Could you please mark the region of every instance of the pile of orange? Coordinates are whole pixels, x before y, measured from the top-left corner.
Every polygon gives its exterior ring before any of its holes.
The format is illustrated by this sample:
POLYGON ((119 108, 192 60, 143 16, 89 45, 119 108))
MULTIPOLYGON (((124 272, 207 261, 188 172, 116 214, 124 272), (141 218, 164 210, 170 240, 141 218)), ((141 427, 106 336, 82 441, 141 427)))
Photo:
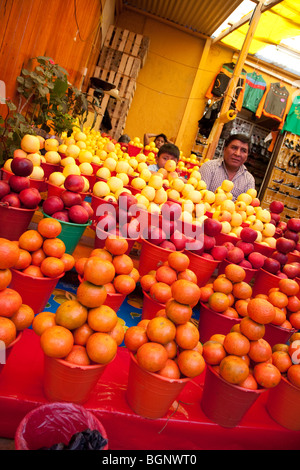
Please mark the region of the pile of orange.
POLYGON ((292 335, 290 339, 289 344, 277 344, 273 346, 272 351, 272 363, 278 368, 282 375, 284 377, 292 384, 296 387, 300 389, 300 333, 298 331, 292 335))
POLYGON ((299 295, 300 287, 296 280, 286 278, 279 281, 278 286, 270 289, 267 295, 259 294, 260 297, 268 299, 275 307, 276 314, 271 323, 277 326, 288 329, 296 328, 295 329, 300 330, 300 300, 298 296, 299 295))
POLYGON ((19 248, 19 256, 13 268, 34 277, 46 277, 55 278, 72 269, 75 263, 73 256, 67 253, 65 245, 61 239, 57 238, 60 234, 62 229, 60 222, 56 219, 50 218, 44 218, 39 221, 36 229, 31 229, 24 232, 16 243, 19 248))
POLYGON ((208 341, 203 344, 203 356, 207 364, 211 365, 220 375, 223 379, 230 383, 247 389, 254 390, 261 388, 273 388, 281 381, 281 372, 272 358, 272 349, 269 343, 263 338, 265 331, 265 326, 275 314, 275 308, 268 300, 260 298, 254 298, 249 300, 248 307, 248 315, 242 318, 241 322, 235 325, 228 334, 214 334, 208 341))
MULTIPOLYGON (((139 365, 146 370, 170 379, 192 378, 202 373, 205 367, 205 362, 202 355, 202 346, 197 326, 191 320, 193 311, 192 307, 198 303, 201 294, 200 289, 194 282, 183 278, 177 279, 170 286, 172 296, 166 301, 165 308, 159 310, 154 318, 141 320, 137 325, 129 328, 125 333, 124 342, 129 351, 134 354, 139 365)), ((184 265, 174 263, 174 258, 170 254, 167 267, 171 267, 179 274, 184 265)))
POLYGON ((193 293, 196 293, 196 299, 199 292, 199 289, 197 285, 197 276, 189 267, 190 260, 187 255, 181 252, 173 251, 175 252, 170 253, 166 262, 165 262, 155 270, 149 272, 141 277, 140 282, 142 289, 153 299, 159 303, 166 304, 173 296, 172 290, 176 289, 178 285, 177 281, 182 280, 186 281, 185 284, 190 286, 192 306, 195 306, 197 302, 193 304, 193 293))
POLYGON ((249 301, 252 296, 252 288, 248 283, 244 281, 246 274, 244 268, 235 264, 230 264, 226 266, 224 273, 219 275, 211 282, 202 287, 201 288, 201 301, 207 305, 212 310, 231 318, 239 318, 247 315, 247 306, 249 301))
POLYGON ((20 250, 17 244, 4 238, 0 238, 0 341, 3 341, 7 348, 16 338, 19 331, 22 331, 30 326, 34 318, 34 311, 30 306, 23 304, 21 295, 16 290, 9 288, 12 277, 11 268, 15 266, 20 254, 20 250))
POLYGON ((128 295, 133 292, 140 277, 138 270, 134 267, 132 259, 127 253, 128 247, 128 241, 124 238, 111 235, 106 238, 105 244, 105 248, 97 248, 93 250, 88 258, 79 258, 75 263, 75 269, 83 281, 79 287, 77 295, 93 298, 95 289, 93 286, 102 286, 107 293, 112 294, 119 294, 128 295))

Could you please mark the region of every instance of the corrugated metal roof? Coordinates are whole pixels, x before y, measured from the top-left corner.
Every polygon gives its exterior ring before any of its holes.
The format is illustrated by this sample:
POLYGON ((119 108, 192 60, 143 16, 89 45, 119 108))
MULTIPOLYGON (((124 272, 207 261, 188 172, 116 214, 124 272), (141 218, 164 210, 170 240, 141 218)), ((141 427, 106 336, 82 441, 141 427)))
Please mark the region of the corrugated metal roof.
POLYGON ((226 19, 242 2, 242 0, 123 0, 123 5, 135 8, 145 13, 151 14, 179 25, 193 31, 204 35, 210 37, 214 32, 226 19))

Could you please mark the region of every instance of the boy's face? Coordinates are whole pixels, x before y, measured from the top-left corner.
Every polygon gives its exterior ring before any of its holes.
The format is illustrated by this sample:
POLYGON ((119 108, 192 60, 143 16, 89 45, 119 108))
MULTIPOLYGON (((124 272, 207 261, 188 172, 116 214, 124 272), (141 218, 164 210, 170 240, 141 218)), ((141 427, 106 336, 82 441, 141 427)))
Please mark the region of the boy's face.
POLYGON ((157 137, 155 140, 155 145, 157 149, 158 147, 158 149, 163 145, 166 143, 164 139, 162 138, 164 137, 157 137))
POLYGON ((171 155, 167 153, 162 153, 157 159, 157 164, 159 168, 164 168, 165 165, 168 160, 172 160, 178 163, 178 159, 172 155, 171 155))

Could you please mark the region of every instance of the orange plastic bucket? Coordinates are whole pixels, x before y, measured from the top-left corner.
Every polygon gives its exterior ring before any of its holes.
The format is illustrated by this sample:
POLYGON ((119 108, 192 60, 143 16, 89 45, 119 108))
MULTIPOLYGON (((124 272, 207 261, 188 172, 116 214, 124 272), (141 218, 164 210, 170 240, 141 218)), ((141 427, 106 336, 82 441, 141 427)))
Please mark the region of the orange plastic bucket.
POLYGON ((151 319, 155 317, 157 312, 161 309, 165 309, 165 304, 160 303, 151 298, 144 290, 143 292, 143 301, 142 314, 141 318, 144 319, 151 319))
POLYGON ((235 324, 240 323, 241 319, 228 317, 222 314, 223 313, 218 313, 210 309, 204 304, 200 301, 200 311, 198 327, 199 332, 200 336, 200 341, 203 343, 209 340, 212 335, 217 333, 226 335, 231 329, 235 324))
MULTIPOLYGON (((246 274, 244 281, 249 284, 256 275, 258 271, 258 269, 253 269, 245 267, 243 267, 244 270, 246 274)), ((224 259, 220 264, 218 269, 218 273, 219 275, 224 273, 227 265, 231 264, 228 260, 224 259)))
POLYGON ((269 290, 274 287, 278 287, 279 282, 281 278, 268 272, 261 268, 260 268, 257 273, 255 279, 255 280, 252 291, 252 296, 254 297, 258 294, 268 294, 269 290))
POLYGON ((11 268, 12 278, 9 287, 17 291, 21 295, 23 303, 29 305, 33 309, 35 314, 42 312, 47 304, 48 301, 60 278, 64 277, 64 273, 56 278, 43 277, 45 278, 38 277, 34 277, 17 270, 11 268))
POLYGON ((145 418, 153 419, 157 419, 165 416, 173 402, 186 385, 190 380, 189 378, 179 379, 169 379, 147 371, 139 366, 133 354, 130 352, 130 363, 126 396, 127 401, 131 409, 137 414, 145 418))
POLYGON ((189 257, 190 261, 189 268, 196 274, 197 278, 197 283, 200 288, 206 284, 207 284, 214 272, 220 265, 220 261, 207 259, 188 250, 184 250, 184 253, 189 257))
POLYGON ((144 239, 142 239, 141 243, 141 247, 139 263, 139 272, 141 276, 142 276, 152 270, 156 270, 159 266, 161 264, 165 261, 167 261, 169 255, 172 251, 160 247, 151 243, 144 239))
POLYGON ((45 396, 51 401, 61 401, 82 404, 88 400, 92 391, 103 373, 107 365, 95 364, 94 365, 82 366, 70 363, 62 359, 52 358, 45 355, 44 358, 44 367, 43 384, 45 396))
POLYGON ((268 399, 267 398, 266 408, 270 416, 278 423, 285 428, 295 431, 300 431, 300 389, 289 382, 283 375, 280 382, 275 388, 269 390, 268 399))
POLYGON ((224 380, 211 366, 207 365, 201 403, 201 407, 206 416, 214 422, 226 428, 232 428, 238 425, 244 416, 253 404, 267 389, 249 390, 229 383, 224 380))
POLYGON ((16 241, 27 229, 37 208, 33 209, 19 208, 12 207, 5 204, 0 203, 0 220, 4 222, 0 224, 0 237, 5 238, 12 241, 16 241))
POLYGON ((108 442, 106 430, 96 416, 82 406, 70 403, 51 403, 36 407, 26 414, 20 423, 15 434, 15 446, 16 450, 37 450, 45 447, 47 448, 62 442, 67 445, 74 434, 84 431, 87 429, 99 431, 101 435, 107 442, 103 449, 108 450, 108 442))
POLYGON ((5 349, 5 353, 0 349, 0 358, 6 361, 5 362, 3 361, 0 363, 0 374, 3 369, 5 365, 7 362, 9 356, 12 351, 13 347, 19 342, 22 336, 22 331, 19 331, 17 334, 16 339, 5 349), (2 357, 2 353, 6 355, 4 356, 6 357, 2 357))

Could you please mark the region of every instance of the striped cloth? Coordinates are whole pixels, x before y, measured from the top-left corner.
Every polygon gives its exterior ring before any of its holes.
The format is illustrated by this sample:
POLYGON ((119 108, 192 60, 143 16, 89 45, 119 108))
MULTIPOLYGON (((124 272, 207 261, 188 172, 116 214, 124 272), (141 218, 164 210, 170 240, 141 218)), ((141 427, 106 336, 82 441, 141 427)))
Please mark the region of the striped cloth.
MULTIPOLYGON (((224 163, 223 157, 205 162, 199 169, 202 179, 207 185, 207 189, 214 192, 222 183, 225 179, 230 180, 224 163)), ((234 184, 234 188, 231 192, 233 196, 233 200, 236 200, 239 194, 246 192, 249 188, 255 188, 255 180, 253 176, 248 171, 244 164, 242 165, 237 172, 232 180, 234 184)))

